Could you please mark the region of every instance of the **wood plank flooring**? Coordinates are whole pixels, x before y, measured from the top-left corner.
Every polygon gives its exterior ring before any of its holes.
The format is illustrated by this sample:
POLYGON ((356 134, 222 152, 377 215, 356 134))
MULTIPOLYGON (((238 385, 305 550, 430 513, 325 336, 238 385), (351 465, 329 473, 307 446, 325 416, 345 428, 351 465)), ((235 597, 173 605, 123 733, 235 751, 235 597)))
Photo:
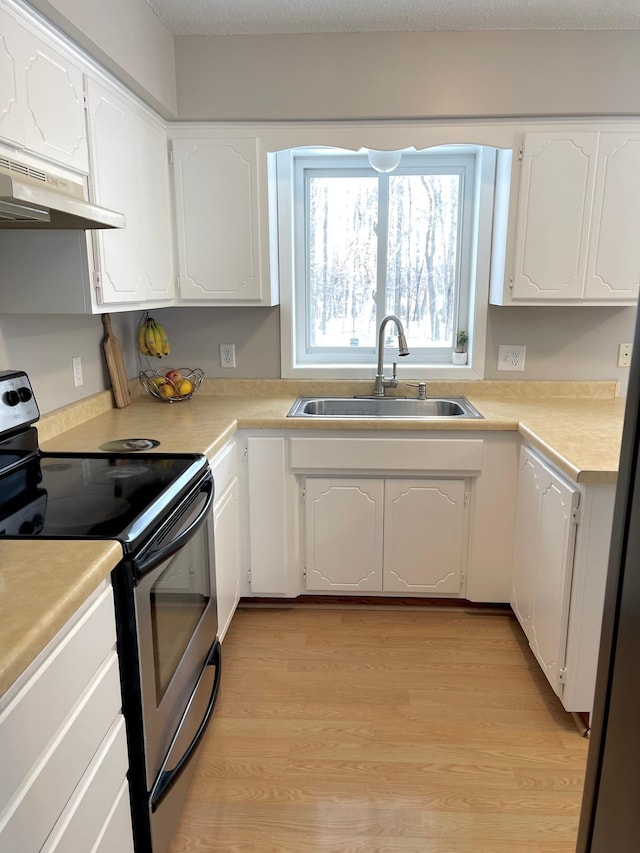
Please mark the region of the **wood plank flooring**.
POLYGON ((235 852, 274 853, 389 853, 408 850, 423 853, 570 853, 574 850, 588 744, 554 695, 538 667, 513 616, 468 611, 420 609, 334 609, 293 607, 278 609, 239 609, 223 644, 223 680, 216 713, 208 731, 171 853, 235 852))

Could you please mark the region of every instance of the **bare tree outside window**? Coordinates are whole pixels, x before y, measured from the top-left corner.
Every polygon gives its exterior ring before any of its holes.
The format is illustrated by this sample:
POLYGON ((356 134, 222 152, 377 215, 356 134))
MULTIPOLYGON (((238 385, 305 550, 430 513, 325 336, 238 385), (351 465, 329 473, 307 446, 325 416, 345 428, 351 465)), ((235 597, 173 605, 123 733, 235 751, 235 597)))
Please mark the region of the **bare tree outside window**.
POLYGON ((456 172, 443 174, 419 174, 311 176, 307 183, 308 283, 308 345, 313 348, 375 347, 379 311, 396 313, 403 321, 410 347, 448 347, 453 343, 459 243, 458 235, 461 177, 456 172), (378 240, 385 242, 385 269, 378 267, 378 240))

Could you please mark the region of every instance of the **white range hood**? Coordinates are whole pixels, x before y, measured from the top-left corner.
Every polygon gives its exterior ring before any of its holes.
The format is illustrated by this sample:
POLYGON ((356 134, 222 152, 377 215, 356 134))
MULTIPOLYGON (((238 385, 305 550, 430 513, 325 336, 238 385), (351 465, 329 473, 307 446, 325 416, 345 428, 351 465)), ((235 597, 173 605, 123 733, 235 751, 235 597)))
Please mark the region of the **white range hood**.
POLYGON ((0 154, 0 229, 74 229, 79 230, 121 228, 125 227, 125 218, 123 214, 86 202, 84 188, 82 184, 31 166, 0 154))

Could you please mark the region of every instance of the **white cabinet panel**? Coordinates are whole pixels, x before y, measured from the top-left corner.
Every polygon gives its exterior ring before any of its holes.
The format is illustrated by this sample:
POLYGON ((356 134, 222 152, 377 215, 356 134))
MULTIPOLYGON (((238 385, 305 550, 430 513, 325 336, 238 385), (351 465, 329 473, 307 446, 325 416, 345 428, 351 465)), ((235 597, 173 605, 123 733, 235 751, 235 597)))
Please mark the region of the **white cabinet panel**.
POLYGON ((27 148, 84 172, 88 172, 88 156, 84 104, 83 77, 81 69, 57 51, 32 38, 25 59, 26 117, 25 140, 27 148))
POLYGON ((117 657, 114 652, 101 667, 82 700, 34 768, 37 772, 27 777, 4 814, 0 814, 0 848, 17 853, 29 853, 40 849, 120 709, 120 683, 117 657))
POLYGON ((415 593, 434 593, 459 595, 461 589, 465 550, 465 496, 466 488, 464 480, 429 480, 423 481, 387 480, 385 484, 384 575, 383 591, 403 592, 408 595, 415 593))
POLYGON ((640 218, 640 134, 599 133, 598 171, 596 176, 591 234, 584 297, 589 300, 625 299, 637 300, 640 281, 640 242, 638 238, 638 225, 640 218))
MULTIPOLYGON (((510 282, 501 281, 497 271, 491 285, 491 301, 496 304, 636 305, 640 285, 640 252, 635 227, 640 217, 640 203, 635 189, 640 179, 640 134, 632 131, 618 132, 594 129, 582 132, 564 131, 525 134, 520 160, 520 183, 513 239, 513 264, 510 282)), ((496 245, 504 249, 505 226, 503 218, 496 234, 496 245)), ((500 271, 501 264, 496 256, 493 267, 500 271)))
POLYGON ((243 515, 240 502, 240 486, 237 442, 233 440, 228 446, 221 451, 211 463, 216 497, 213 508, 214 520, 215 562, 218 624, 218 636, 223 639, 231 622, 240 598, 240 578, 243 553, 243 515))
POLYGON ((326 479, 312 478, 305 481, 305 535, 306 539, 305 550, 306 585, 309 591, 338 591, 357 592, 382 591, 384 482, 379 480, 326 479))
POLYGON ((47 38, 36 33, 32 26, 4 10, 0 10, 0 136, 10 143, 82 172, 88 172, 88 151, 86 129, 82 70, 75 60, 61 49, 54 48, 47 38))
POLYGON ((131 827, 128 787, 125 782, 121 788, 116 801, 110 813, 102 834, 97 845, 93 849, 93 853, 134 853, 134 848, 131 827))
POLYGON ((276 303, 270 284, 269 232, 266 169, 266 154, 261 152, 257 137, 227 137, 210 132, 191 138, 174 138, 172 143, 178 264, 180 287, 180 302, 185 304, 256 305, 271 305, 276 303))
MULTIPOLYGON (((118 799, 122 785, 128 769, 128 758, 124 719, 120 714, 108 733, 53 830, 42 849, 42 853, 78 853, 78 851, 90 851, 107 820, 111 810, 118 799)), ((129 818, 129 833, 131 836, 131 822, 129 818)))
POLYGON ((311 477, 304 480, 304 524, 306 589, 311 592, 388 593, 446 595, 460 596, 462 587, 467 550, 466 480, 435 480, 320 478, 311 477))
POLYGON ((48 744, 70 713, 100 665, 115 648, 115 623, 113 595, 109 586, 58 645, 37 673, 0 715, 0 741, 2 745, 3 767, 0 777, 0 803, 7 801, 19 786, 21 780, 27 776, 48 744), (29 732, 29 737, 25 739, 24 732, 29 732))
POLYGON ((512 294, 513 301, 541 298, 577 299, 582 296, 586 263, 586 253, 597 149, 597 133, 577 134, 528 134, 524 140, 512 294))
POLYGON ((531 632, 531 615, 536 577, 537 541, 538 530, 537 521, 541 486, 538 467, 530 456, 522 452, 519 465, 516 519, 515 525, 517 533, 514 546, 511 599, 511 605, 526 635, 530 640, 531 632))
MULTIPOLYGON (((564 665, 567 642, 570 597, 574 570, 574 550, 576 538, 577 510, 580 500, 579 489, 562 478, 530 449, 524 446, 521 450, 514 555, 512 606, 527 636, 531 648, 554 691, 562 698, 565 679, 564 665)), ((590 708, 572 708, 585 711, 590 708)))
POLYGON ((579 499, 578 491, 559 480, 550 476, 545 483, 540 495, 538 522, 539 533, 531 619, 531 647, 550 684, 559 692, 559 675, 564 663, 570 590, 573 565, 573 552, 576 532, 574 512, 579 499))
POLYGON ((18 102, 19 94, 18 74, 20 69, 20 56, 22 52, 21 48, 24 40, 24 33, 18 26, 10 15, 0 8, 0 137, 21 146, 25 141, 25 130, 22 104, 18 102))
POLYGON ((284 437, 251 436, 246 439, 247 453, 247 498, 249 525, 248 537, 251 591, 253 595, 290 595, 298 592, 292 588, 290 566, 293 545, 288 508, 289 504, 289 476, 286 468, 285 441, 284 437))
MULTIPOLYGON (((18 853, 91 850, 101 836, 115 799, 123 788, 127 791, 126 775, 128 767, 124 720, 121 714, 120 676, 117 655, 113 595, 109 581, 104 581, 66 624, 32 665, 0 699, 0 751, 3 757, 3 771, 0 775, 0 849, 18 853)), ((125 842, 118 850, 132 850, 132 831, 127 799, 127 809, 121 828, 125 842)))
POLYGON ((99 276, 99 301, 104 305, 123 303, 154 304, 171 301, 175 294, 172 265, 169 181, 167 151, 163 128, 145 109, 110 87, 90 78, 87 82, 92 173, 93 198, 99 205, 125 213, 125 229, 94 232, 99 276))

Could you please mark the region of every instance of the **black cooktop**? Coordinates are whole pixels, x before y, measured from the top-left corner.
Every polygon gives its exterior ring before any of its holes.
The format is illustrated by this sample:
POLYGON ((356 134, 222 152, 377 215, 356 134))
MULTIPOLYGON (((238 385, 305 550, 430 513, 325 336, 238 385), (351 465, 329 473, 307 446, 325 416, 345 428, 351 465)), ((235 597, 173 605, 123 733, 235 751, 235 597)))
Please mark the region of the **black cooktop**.
POLYGON ((38 456, 0 479, 0 536, 12 538, 80 538, 119 539, 125 547, 143 538, 150 525, 156 526, 183 493, 208 471, 206 457, 196 454, 171 455, 91 454, 46 453, 38 456))

